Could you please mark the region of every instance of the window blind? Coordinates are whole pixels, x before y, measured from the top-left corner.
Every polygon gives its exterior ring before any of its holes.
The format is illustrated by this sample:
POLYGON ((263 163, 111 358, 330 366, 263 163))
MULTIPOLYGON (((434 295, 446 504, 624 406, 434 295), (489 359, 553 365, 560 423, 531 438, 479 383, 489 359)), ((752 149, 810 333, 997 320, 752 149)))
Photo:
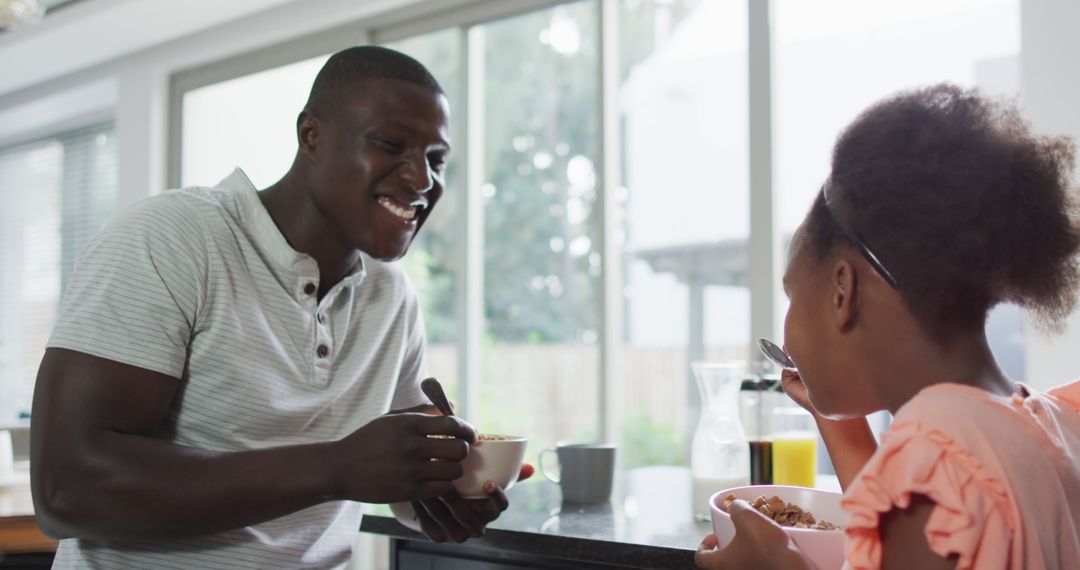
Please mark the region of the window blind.
POLYGON ((118 171, 115 134, 112 124, 101 124, 10 148, 0 150, 0 426, 29 416, 35 377, 67 283, 80 253, 116 212, 118 171))

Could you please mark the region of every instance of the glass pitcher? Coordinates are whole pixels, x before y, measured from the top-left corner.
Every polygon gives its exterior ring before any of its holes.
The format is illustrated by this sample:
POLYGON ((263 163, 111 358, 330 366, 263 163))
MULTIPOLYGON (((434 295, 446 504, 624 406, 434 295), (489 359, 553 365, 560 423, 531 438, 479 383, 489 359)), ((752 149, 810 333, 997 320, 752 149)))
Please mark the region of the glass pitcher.
POLYGON ((711 516, 708 501, 712 494, 728 488, 749 485, 750 481, 748 440, 739 417, 739 392, 743 378, 743 367, 741 363, 726 364, 694 362, 692 367, 702 401, 701 414, 691 443, 691 462, 693 511, 699 520, 709 520, 711 516))

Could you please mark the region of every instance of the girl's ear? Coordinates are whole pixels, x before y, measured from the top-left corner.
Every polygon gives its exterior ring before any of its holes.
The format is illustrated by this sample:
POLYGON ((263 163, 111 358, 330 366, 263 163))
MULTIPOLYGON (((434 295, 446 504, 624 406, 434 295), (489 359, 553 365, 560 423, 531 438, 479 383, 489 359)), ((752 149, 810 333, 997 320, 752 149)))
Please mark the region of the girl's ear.
POLYGON ((832 291, 831 311, 836 328, 842 332, 849 330, 853 325, 857 316, 858 278, 853 266, 847 259, 840 259, 834 265, 830 277, 829 286, 832 291))

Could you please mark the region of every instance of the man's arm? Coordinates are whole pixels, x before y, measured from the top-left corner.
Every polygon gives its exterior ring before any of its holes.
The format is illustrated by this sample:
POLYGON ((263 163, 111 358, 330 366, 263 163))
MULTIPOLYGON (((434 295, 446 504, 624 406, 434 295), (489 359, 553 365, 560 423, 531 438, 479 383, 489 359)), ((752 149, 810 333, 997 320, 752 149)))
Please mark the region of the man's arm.
POLYGON ((38 374, 32 414, 32 488, 39 525, 51 536, 110 539, 173 538, 211 534, 268 520, 329 500, 340 499, 386 502, 441 496, 450 490, 450 481, 462 474, 460 462, 476 434, 463 422, 455 419, 411 414, 384 415, 340 441, 237 452, 215 452, 176 445, 160 437, 160 425, 176 393, 179 380, 162 374, 73 351, 48 349, 38 374), (449 434, 461 439, 432 439, 427 434, 449 434))

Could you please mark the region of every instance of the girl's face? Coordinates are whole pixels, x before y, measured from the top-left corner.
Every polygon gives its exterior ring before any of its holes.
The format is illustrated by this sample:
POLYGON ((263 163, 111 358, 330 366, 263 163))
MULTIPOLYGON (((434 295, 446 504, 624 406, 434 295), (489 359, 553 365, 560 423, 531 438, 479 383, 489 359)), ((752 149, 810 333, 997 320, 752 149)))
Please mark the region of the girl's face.
POLYGON ((835 274, 835 261, 828 259, 818 260, 806 242, 804 229, 800 227, 796 232, 791 243, 787 269, 784 276, 784 288, 790 301, 784 324, 784 347, 796 365, 811 402, 820 414, 835 419, 857 417, 872 411, 867 403, 873 400, 859 372, 858 353, 853 347, 853 335, 845 333, 847 326, 839 320, 837 304, 843 296, 843 279, 835 274))

